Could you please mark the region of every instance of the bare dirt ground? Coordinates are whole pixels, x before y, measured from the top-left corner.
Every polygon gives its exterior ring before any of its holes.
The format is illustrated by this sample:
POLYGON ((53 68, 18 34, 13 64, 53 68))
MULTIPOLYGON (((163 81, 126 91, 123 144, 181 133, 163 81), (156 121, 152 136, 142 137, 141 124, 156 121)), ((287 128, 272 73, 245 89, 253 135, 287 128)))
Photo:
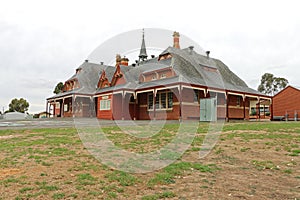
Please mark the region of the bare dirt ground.
MULTIPOLYGON (((227 124, 216 146, 210 154, 204 158, 200 160, 196 147, 200 147, 198 143, 194 143, 191 147, 177 162, 191 167, 178 167, 176 173, 162 169, 151 173, 141 174, 132 174, 119 172, 103 165, 88 153, 82 144, 75 130, 71 128, 39 130, 13 130, 0 132, 0 199, 145 199, 262 199, 295 200, 300 199, 300 123, 292 123, 285 126, 269 123, 264 124, 251 123, 246 130, 242 124, 227 124), (199 163, 206 168, 196 168, 188 163, 199 163), (257 128, 259 126, 268 128, 257 128)), ((199 133, 197 137, 202 138, 204 133, 199 133)))
MULTIPOLYGON (((287 155, 287 153, 281 150, 277 151, 276 147, 266 145, 268 142, 271 143, 275 141, 266 139, 262 140, 256 139, 257 140, 244 141, 238 137, 233 140, 227 140, 219 142, 214 153, 212 153, 205 158, 205 163, 214 163, 222 169, 206 178, 211 186, 207 188, 206 194, 203 190, 199 190, 195 185, 197 185, 201 188, 205 181, 201 182, 192 175, 185 181, 189 183, 189 187, 191 192, 189 197, 196 196, 201 197, 201 199, 300 199, 300 179, 295 177, 300 175, 299 157, 292 157, 287 155)), ((197 155, 182 158, 190 160, 196 159, 197 155)))

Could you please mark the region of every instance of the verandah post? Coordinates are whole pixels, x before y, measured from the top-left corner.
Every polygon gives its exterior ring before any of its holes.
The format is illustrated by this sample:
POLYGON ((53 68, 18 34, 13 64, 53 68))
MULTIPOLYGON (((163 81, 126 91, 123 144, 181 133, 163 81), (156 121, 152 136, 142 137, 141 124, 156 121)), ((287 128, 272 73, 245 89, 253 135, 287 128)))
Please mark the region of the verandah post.
POLYGON ((246 98, 244 94, 243 96, 243 117, 245 121, 246 119, 246 98))
POLYGON ((226 91, 225 95, 226 101, 226 122, 229 122, 229 95, 226 91))

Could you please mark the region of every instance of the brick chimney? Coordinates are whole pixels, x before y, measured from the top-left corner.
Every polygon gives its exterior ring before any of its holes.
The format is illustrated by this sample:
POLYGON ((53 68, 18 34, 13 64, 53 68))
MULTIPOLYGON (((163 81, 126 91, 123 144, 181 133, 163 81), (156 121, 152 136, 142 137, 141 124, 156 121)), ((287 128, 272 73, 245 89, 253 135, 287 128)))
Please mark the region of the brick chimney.
POLYGON ((121 58, 121 65, 128 66, 129 59, 124 56, 125 57, 121 58))
POLYGON ((174 31, 173 36, 173 47, 176 48, 180 49, 179 39, 180 35, 179 32, 174 31))
POLYGON ((121 58, 120 54, 116 54, 116 66, 120 65, 121 63, 121 58))

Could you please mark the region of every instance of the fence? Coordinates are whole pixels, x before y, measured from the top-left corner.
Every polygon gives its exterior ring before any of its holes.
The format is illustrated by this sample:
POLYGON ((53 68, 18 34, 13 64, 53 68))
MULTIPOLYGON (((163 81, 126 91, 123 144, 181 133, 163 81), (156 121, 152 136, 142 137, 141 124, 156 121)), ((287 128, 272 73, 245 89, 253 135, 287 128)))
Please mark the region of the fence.
POLYGON ((298 121, 299 119, 300 110, 286 110, 285 115, 285 120, 288 121, 298 121))

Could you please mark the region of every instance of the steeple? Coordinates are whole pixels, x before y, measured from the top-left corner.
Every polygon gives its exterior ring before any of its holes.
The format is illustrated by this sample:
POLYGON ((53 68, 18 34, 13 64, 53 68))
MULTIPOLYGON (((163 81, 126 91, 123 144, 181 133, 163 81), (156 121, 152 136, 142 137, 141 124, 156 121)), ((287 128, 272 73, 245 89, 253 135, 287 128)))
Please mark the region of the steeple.
POLYGON ((139 57, 139 62, 140 60, 145 61, 143 60, 147 59, 148 56, 147 55, 145 42, 144 37, 144 28, 143 30, 142 41, 139 57))

